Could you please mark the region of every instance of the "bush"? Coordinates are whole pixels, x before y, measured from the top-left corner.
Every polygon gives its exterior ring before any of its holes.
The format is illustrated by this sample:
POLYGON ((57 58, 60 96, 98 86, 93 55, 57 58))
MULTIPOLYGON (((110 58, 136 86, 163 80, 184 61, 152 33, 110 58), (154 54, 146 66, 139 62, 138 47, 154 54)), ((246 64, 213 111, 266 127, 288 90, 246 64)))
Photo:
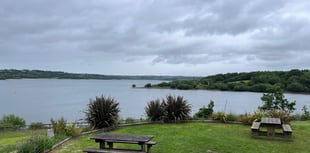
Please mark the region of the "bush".
POLYGON ((187 100, 186 100, 181 96, 177 96, 177 97, 170 95, 169 94, 163 102, 163 106, 165 111, 165 120, 168 121, 185 120, 190 119, 191 106, 188 104, 187 100))
POLYGON ((164 115, 164 108, 163 103, 161 103, 159 99, 155 99, 157 100, 153 100, 149 102, 145 108, 145 111, 148 118, 149 119, 152 121, 161 121, 163 119, 164 115))
POLYGON ((197 119, 203 118, 205 119, 210 117, 212 114, 213 113, 214 101, 211 100, 210 103, 209 102, 207 109, 204 105, 202 108, 201 107, 197 113, 195 113, 194 118, 199 118, 197 119))
POLYGON ((152 86, 152 84, 150 83, 148 83, 143 87, 147 88, 151 88, 152 86))
POLYGON ((58 120, 51 119, 51 122, 53 130, 55 135, 65 135, 66 131, 66 124, 67 124, 66 120, 62 117, 62 118, 57 121, 58 120))
POLYGON ((42 153, 47 149, 51 148, 52 147, 54 142, 53 141, 50 137, 49 139, 47 136, 38 135, 40 136, 36 136, 29 138, 31 139, 26 140, 19 145, 17 147, 17 153, 42 153))
POLYGON ((127 117, 125 121, 126 124, 130 124, 138 122, 133 118, 129 117, 127 117))
POLYGON ((26 122, 25 121, 23 118, 16 116, 12 114, 8 115, 4 115, 0 121, 0 126, 5 127, 10 127, 14 129, 18 129, 24 127, 25 127, 26 122))
POLYGON ((252 122, 255 121, 256 122, 260 122, 263 117, 268 117, 268 113, 263 111, 258 111, 254 112, 254 113, 251 118, 252 118, 252 122))
POLYGON ((224 112, 216 112, 212 114, 211 117, 212 120, 218 120, 224 122, 226 122, 226 116, 224 112))
POLYGON ((181 120, 186 120, 192 118, 190 117, 191 107, 189 103, 181 96, 177 96, 177 97, 171 95, 167 95, 165 100, 164 98, 161 103, 159 99, 154 100, 149 102, 145 110, 148 117, 151 121, 161 121, 163 120, 167 122, 181 120))
POLYGON ((54 133, 57 137, 57 135, 74 136, 79 134, 83 131, 79 129, 77 128, 76 128, 75 124, 71 124, 67 125, 67 121, 62 117, 60 120, 56 121, 53 119, 51 119, 51 122, 54 133))
POLYGON ((246 114, 241 114, 239 117, 240 120, 243 124, 247 125, 251 125, 253 121, 252 115, 249 113, 244 113, 246 114))
POLYGON ((117 125, 118 121, 118 117, 119 117, 118 113, 120 112, 118 105, 120 104, 113 98, 101 96, 102 97, 96 97, 95 101, 91 99, 89 105, 88 103, 88 108, 86 112, 86 120, 89 124, 95 128, 100 129, 98 128, 112 127, 117 125))
POLYGON ((301 120, 310 120, 310 111, 309 113, 308 108, 305 104, 302 109, 303 113, 301 116, 301 120))
POLYGON ((240 120, 243 124, 250 125, 255 121, 256 122, 260 122, 262 117, 267 117, 269 116, 267 112, 261 111, 258 111, 254 112, 254 114, 248 113, 247 113, 240 115, 240 120))
POLYGON ((225 115, 226 122, 227 121, 238 121, 238 116, 237 115, 232 113, 229 113, 225 115))
POLYGON ((31 123, 29 127, 29 129, 34 130, 38 129, 42 129, 46 128, 44 124, 41 122, 34 122, 36 123, 31 123))

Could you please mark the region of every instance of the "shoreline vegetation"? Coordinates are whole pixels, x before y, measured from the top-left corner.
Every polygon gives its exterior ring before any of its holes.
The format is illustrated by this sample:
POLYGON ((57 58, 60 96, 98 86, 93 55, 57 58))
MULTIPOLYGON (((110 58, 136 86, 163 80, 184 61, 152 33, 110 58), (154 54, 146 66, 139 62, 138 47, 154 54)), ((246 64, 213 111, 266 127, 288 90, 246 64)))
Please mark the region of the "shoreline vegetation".
POLYGON ((276 88, 281 88, 284 92, 293 93, 310 94, 310 70, 303 70, 293 69, 289 71, 262 71, 250 72, 234 73, 218 74, 196 79, 186 80, 175 80, 168 82, 162 82, 158 84, 151 84, 149 83, 144 86, 146 88, 174 89, 185 90, 208 90, 231 91, 237 91, 260 92, 268 92, 276 88))
POLYGON ((106 80, 120 80, 124 79, 131 80, 165 80, 169 81, 176 80, 185 80, 198 79, 202 77, 188 76, 179 76, 157 75, 103 75, 99 74, 77 73, 71 73, 59 71, 55 71, 33 70, 26 70, 6 69, 0 69, 0 80, 13 79, 85 79, 106 80))
MULTIPOLYGON (((293 69, 289 71, 261 71, 233 73, 219 74, 204 77, 196 76, 173 76, 141 75, 104 75, 98 74, 76 73, 70 73, 58 71, 29 70, 4 69, 0 70, 0 80, 13 79, 84 79, 107 80, 162 80, 163 82, 156 84, 145 84, 144 88, 172 89, 187 90, 208 90, 231 91, 265 92, 267 92, 276 88, 281 88, 285 92, 289 93, 310 94, 310 70, 305 70, 293 69)), ((133 84, 132 88, 140 88, 133 84)))

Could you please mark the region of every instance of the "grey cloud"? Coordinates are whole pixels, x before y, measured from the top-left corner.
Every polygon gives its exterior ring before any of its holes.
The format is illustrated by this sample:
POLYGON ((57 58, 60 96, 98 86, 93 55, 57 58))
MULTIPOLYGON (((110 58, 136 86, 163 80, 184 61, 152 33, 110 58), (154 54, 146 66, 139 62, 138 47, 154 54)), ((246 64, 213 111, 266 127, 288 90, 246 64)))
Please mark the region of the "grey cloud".
POLYGON ((285 0, 268 1, 264 0, 191 0, 179 0, 163 1, 151 0, 147 1, 141 0, 134 1, 128 0, 112 1, 86 0, 68 0, 64 1, 40 0, 15 1, 11 0, 1 0, 0 5, 0 48, 1 52, 0 61, 6 61, 10 59, 12 63, 25 60, 27 61, 45 58, 49 61, 64 61, 71 57, 73 62, 91 59, 100 61, 98 57, 104 58, 108 53, 109 57, 103 60, 110 61, 121 59, 126 62, 143 59, 151 64, 185 64, 202 65, 217 62, 224 63, 248 63, 248 65, 259 62, 267 67, 285 62, 287 57, 292 57, 289 64, 298 66, 298 64, 310 67, 308 52, 310 48, 309 42, 310 38, 310 11, 308 11, 310 4, 304 0, 293 1, 285 0), (13 55, 19 55, 26 56, 17 58, 13 55), (32 56, 26 57, 30 52, 32 56))

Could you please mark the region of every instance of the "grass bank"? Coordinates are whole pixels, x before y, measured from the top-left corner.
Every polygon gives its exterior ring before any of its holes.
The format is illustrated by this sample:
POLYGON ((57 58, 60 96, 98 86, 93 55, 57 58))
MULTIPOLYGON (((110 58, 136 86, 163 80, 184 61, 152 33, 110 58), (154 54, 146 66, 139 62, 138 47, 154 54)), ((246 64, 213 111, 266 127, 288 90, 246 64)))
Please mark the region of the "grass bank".
POLYGON ((0 148, 5 146, 8 145, 13 145, 25 139, 31 137, 29 136, 42 135, 40 134, 46 135, 46 131, 45 129, 43 130, 31 130, 13 131, 0 131, 0 148))
MULTIPOLYGON (((250 137, 250 127, 248 126, 230 124, 210 123, 194 123, 172 124, 157 124, 140 126, 121 128, 114 131, 111 133, 155 135, 153 140, 159 143, 152 148, 152 152, 157 153, 249 153, 247 152, 256 153, 263 153, 267 152, 280 153, 305 153, 310 151, 310 138, 310 121, 307 122, 292 122, 293 134, 293 141, 291 142, 266 140, 254 139, 250 137)), ((94 135, 87 135, 73 140, 52 152, 55 153, 75 153, 80 152, 85 148, 93 147, 97 149, 98 144, 88 138, 94 135)), ((116 144, 115 147, 138 148, 138 146, 134 145, 116 144)))

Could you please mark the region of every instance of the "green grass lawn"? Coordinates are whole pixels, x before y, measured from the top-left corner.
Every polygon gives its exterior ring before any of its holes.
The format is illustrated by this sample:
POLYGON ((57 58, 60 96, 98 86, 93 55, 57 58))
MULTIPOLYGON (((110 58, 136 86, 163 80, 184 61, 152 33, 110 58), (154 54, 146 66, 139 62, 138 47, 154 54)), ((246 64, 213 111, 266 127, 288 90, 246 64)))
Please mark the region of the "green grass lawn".
MULTIPOLYGON (((251 138, 250 127, 248 126, 228 124, 210 123, 194 123, 172 124, 157 124, 140 126, 120 128, 112 132, 113 133, 133 134, 154 135, 153 141, 157 141, 159 143, 152 147, 152 152, 155 153, 267 153, 309 153, 310 147, 310 122, 292 122, 293 134, 293 141, 290 142, 282 141, 264 140, 251 138)), ((88 139, 95 134, 77 138, 60 147, 53 151, 53 153, 74 153, 81 152, 85 148, 98 148, 100 145, 94 142, 95 141, 88 139)), ((123 144, 115 144, 115 147, 135 148, 139 149, 139 146, 134 144, 129 145, 123 144)))
POLYGON ((0 148, 5 146, 8 145, 13 145, 19 142, 20 141, 25 139, 31 136, 41 134, 46 134, 46 130, 25 130, 23 131, 0 131, 0 148))
POLYGON ((10 152, 16 149, 15 146, 15 145, 32 136, 39 135, 46 135, 46 130, 25 130, 21 131, 0 131, 0 152, 3 153, 10 152))

